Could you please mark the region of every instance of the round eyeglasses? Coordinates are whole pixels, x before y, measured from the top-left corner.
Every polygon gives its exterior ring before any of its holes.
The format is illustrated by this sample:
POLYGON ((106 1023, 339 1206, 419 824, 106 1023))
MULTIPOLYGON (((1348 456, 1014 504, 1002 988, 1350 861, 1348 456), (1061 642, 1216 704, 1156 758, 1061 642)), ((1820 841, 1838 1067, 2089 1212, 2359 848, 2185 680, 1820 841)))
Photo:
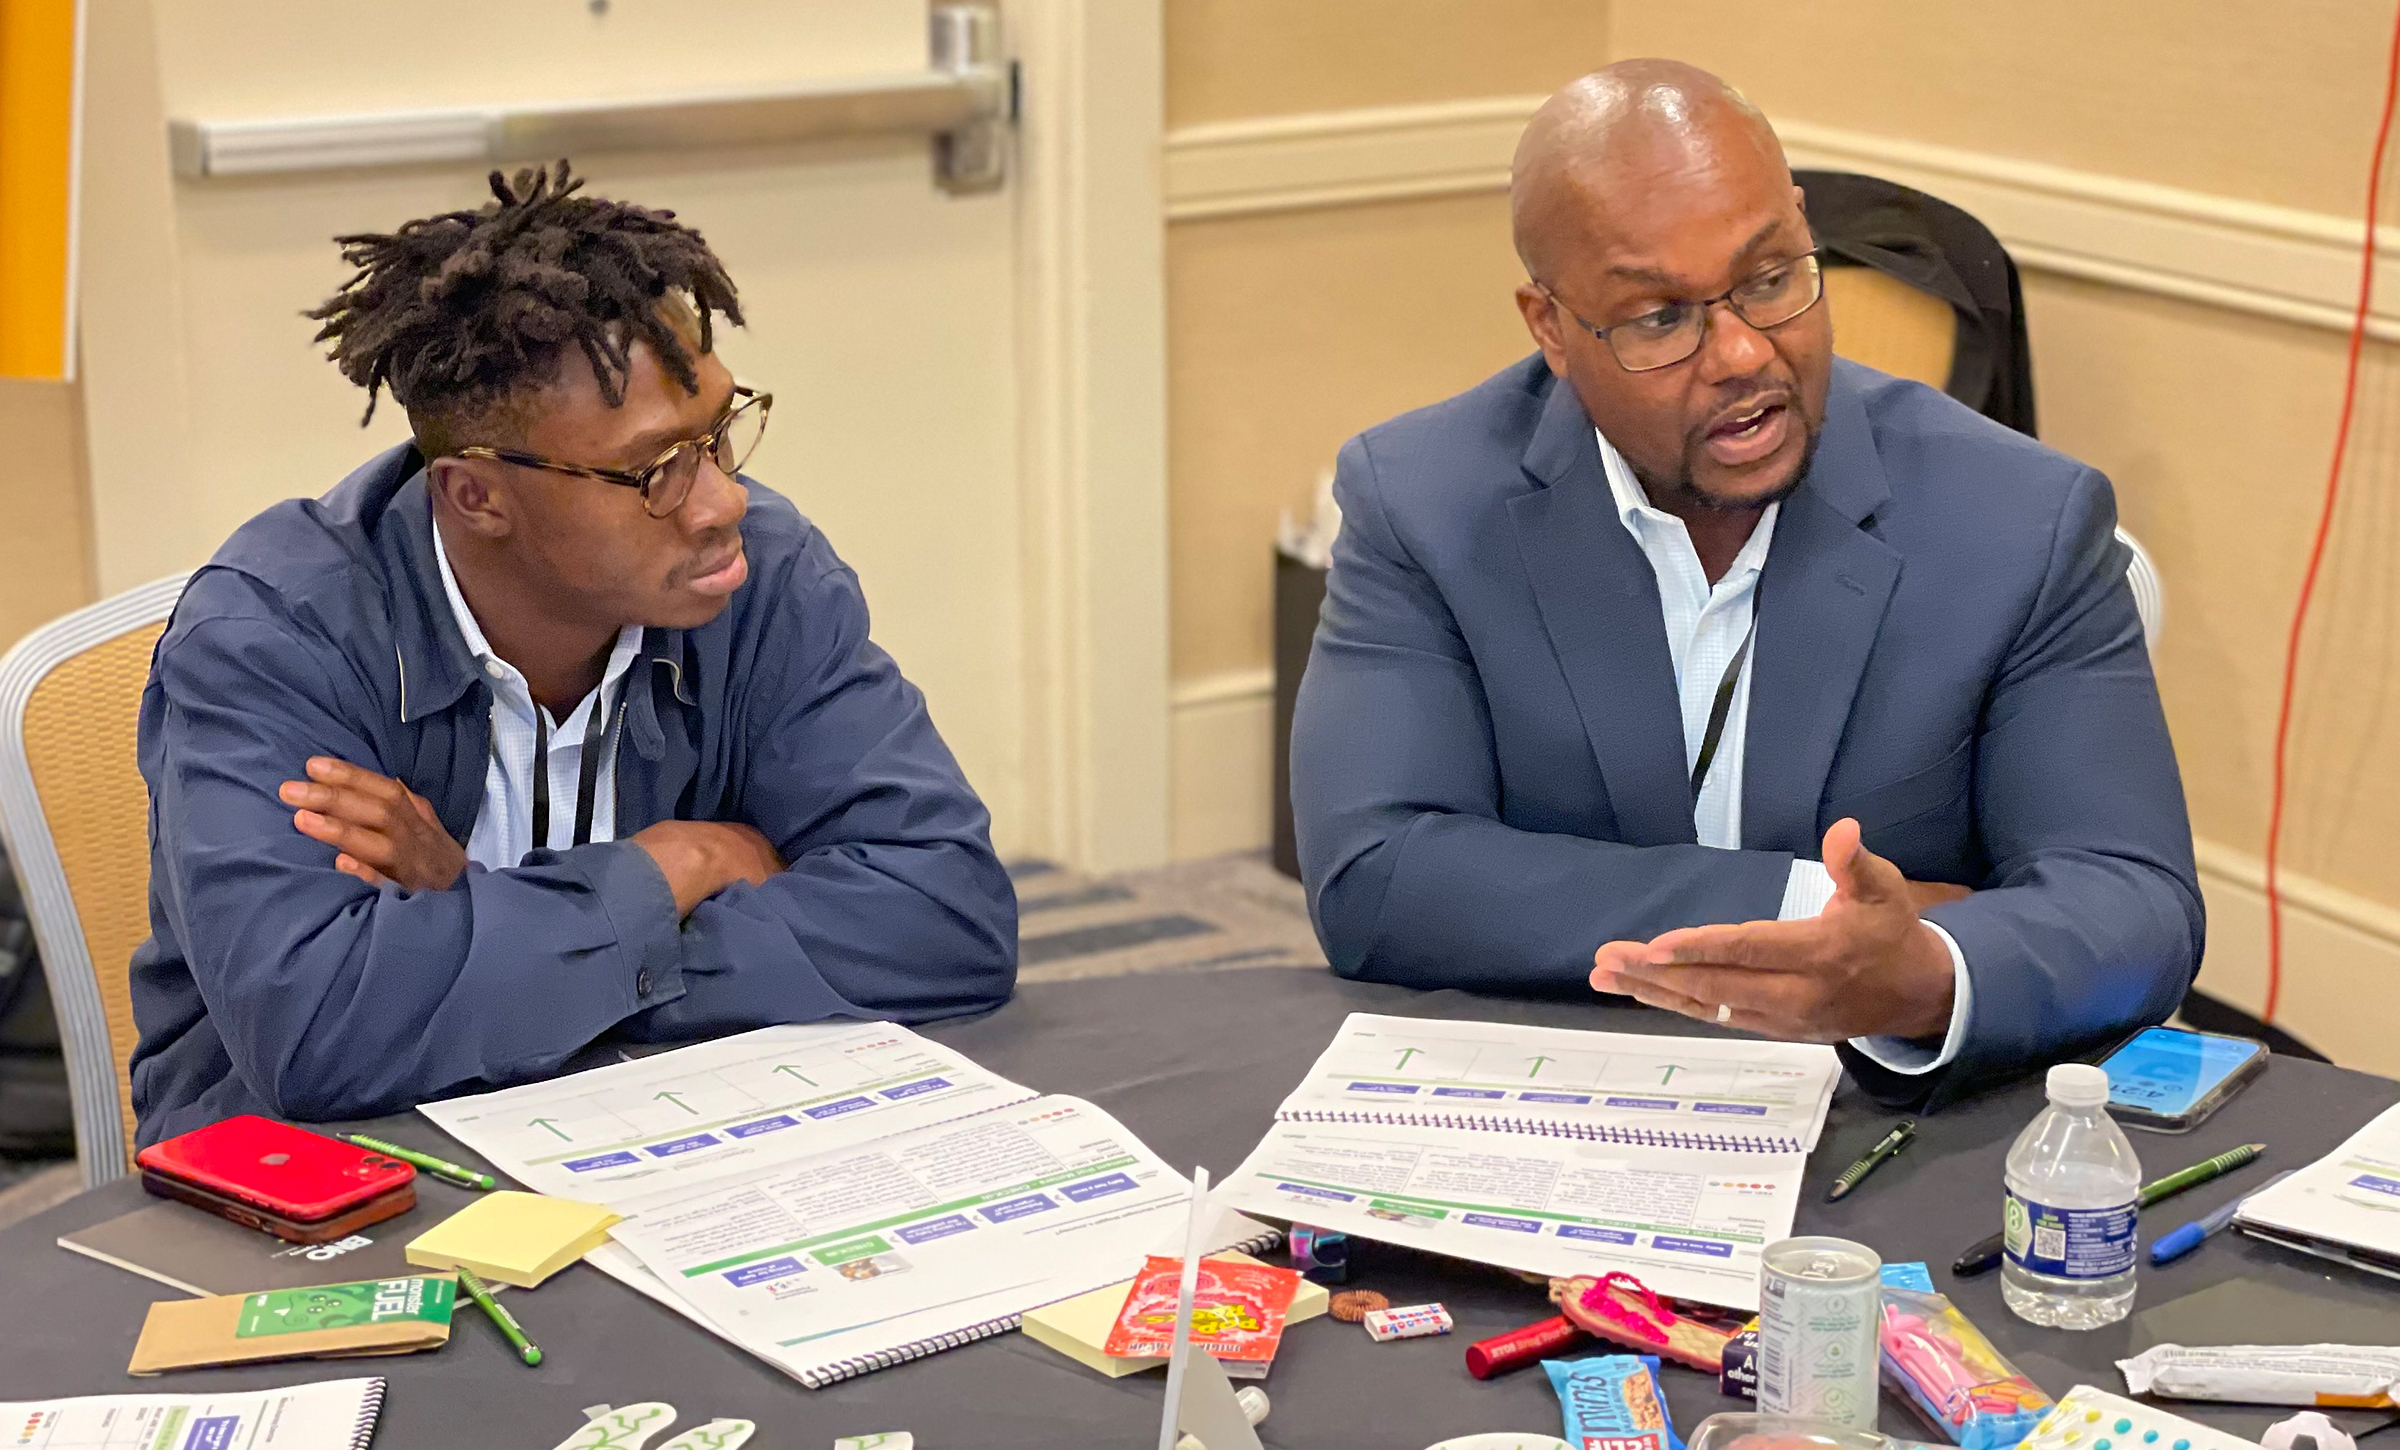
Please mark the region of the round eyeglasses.
POLYGON ((725 410, 704 436, 677 441, 643 469, 627 471, 570 464, 511 449, 473 446, 458 449, 452 456, 490 460, 573 475, 639 490, 646 514, 656 519, 672 515, 689 495, 704 457, 711 458, 728 477, 737 473, 761 442, 774 395, 736 386, 725 410))
POLYGON ((1722 294, 1704 300, 1671 303, 1609 327, 1593 324, 1569 308, 1546 283, 1536 282, 1545 297, 1589 333, 1606 343, 1620 366, 1630 372, 1652 371, 1679 363, 1696 354, 1705 338, 1710 312, 1720 302, 1751 328, 1763 331, 1788 323, 1814 306, 1824 294, 1819 250, 1758 270, 1722 294))

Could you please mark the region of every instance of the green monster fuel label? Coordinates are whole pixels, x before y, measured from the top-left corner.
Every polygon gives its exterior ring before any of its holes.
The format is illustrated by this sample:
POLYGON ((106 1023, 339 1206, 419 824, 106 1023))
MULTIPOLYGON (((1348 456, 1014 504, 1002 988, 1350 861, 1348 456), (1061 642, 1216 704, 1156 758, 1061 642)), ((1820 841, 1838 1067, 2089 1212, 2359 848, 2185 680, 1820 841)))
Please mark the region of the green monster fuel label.
POLYGON ((447 1325, 451 1320, 455 1299, 455 1282, 442 1277, 410 1277, 263 1292, 246 1296, 235 1333, 240 1338, 362 1327, 408 1320, 447 1325))

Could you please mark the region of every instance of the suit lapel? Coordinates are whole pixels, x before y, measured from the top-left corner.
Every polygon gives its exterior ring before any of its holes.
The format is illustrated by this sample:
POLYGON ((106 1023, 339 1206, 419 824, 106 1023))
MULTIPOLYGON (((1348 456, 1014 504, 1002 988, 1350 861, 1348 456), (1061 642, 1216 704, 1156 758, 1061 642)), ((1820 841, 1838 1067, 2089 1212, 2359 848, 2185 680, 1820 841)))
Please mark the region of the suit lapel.
POLYGON ((1588 417, 1567 382, 1556 379, 1523 463, 1545 486, 1510 501, 1519 549, 1544 623, 1603 777, 1621 841, 1637 845, 1689 843, 1696 839, 1679 707, 1654 572, 1616 513, 1588 417))
POLYGON ((1783 504, 1759 586, 1757 628, 1744 759, 1742 839, 1750 849, 1795 851, 1814 859, 1820 843, 1818 813, 1834 755, 1901 568, 1899 554, 1860 527, 1890 495, 1862 405, 1838 361, 1827 403, 1827 420, 1806 483, 1783 504))

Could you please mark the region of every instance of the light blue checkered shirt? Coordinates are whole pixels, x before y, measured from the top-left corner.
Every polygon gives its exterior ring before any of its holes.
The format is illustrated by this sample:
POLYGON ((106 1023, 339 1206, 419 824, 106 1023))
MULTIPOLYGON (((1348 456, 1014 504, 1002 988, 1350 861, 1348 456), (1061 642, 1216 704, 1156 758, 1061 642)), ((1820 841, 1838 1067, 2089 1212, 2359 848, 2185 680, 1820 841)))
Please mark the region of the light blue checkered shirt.
MULTIPOLYGON (((532 698, 527 680, 513 665, 496 655, 459 590, 437 522, 435 552, 445 593, 465 642, 490 684, 493 701, 490 714, 491 742, 483 801, 466 847, 469 859, 490 869, 514 868, 532 848, 532 811, 537 709, 548 723, 549 841, 540 844, 562 850, 572 847, 585 737, 593 709, 612 709, 622 681, 640 651, 643 631, 639 625, 621 628, 600 682, 563 721, 551 717, 532 698)), ((615 839, 615 773, 613 759, 598 775, 589 840, 602 843, 615 839)))
MULTIPOLYGON (((1751 623, 1758 581, 1770 549, 1781 504, 1770 505, 1724 575, 1711 586, 1681 519, 1652 506, 1625 459, 1595 430, 1604 471, 1621 521, 1654 569, 1682 713, 1687 772, 1695 764, 1717 690, 1751 623)), ((1720 849, 1740 849, 1741 800, 1750 687, 1757 645, 1738 677, 1712 766, 1695 804, 1694 823, 1699 844, 1720 849)), ((1972 986, 1959 945, 1940 925, 1928 922, 1950 950, 1955 976, 1954 1007, 1945 1040, 1938 1052, 1899 1038, 1854 1038, 1853 1045, 1876 1061, 1900 1073, 1925 1073, 1947 1065, 1958 1053, 1971 1012, 1972 986)), ((1820 861, 1794 858, 1778 916, 1782 921, 1814 916, 1831 900, 1835 886, 1820 861)))

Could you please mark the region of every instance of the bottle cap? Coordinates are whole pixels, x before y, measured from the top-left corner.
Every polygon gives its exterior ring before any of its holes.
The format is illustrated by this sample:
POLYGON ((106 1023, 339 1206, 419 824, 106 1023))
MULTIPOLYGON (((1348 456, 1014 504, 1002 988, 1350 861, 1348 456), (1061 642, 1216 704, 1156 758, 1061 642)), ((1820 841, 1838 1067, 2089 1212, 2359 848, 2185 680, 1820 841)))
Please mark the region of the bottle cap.
POLYGON ((2046 1077, 2047 1096, 2052 1103, 2068 1107, 2084 1108, 2101 1106, 2107 1102, 2110 1090, 2108 1078, 2104 1069, 2096 1065, 2079 1063, 2065 1063, 2051 1066, 2046 1077))

